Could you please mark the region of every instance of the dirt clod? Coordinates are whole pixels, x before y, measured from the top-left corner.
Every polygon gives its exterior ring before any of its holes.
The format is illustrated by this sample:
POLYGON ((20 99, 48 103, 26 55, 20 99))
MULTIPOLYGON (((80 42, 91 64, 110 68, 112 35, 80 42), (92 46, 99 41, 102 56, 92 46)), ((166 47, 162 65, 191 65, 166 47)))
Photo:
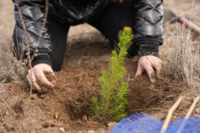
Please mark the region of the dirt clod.
MULTIPOLYGON (((38 80, 37 82, 41 88, 42 89, 42 93, 46 93, 53 89, 53 87, 49 85, 45 84, 43 84, 38 80)), ((57 81, 56 80, 56 77, 54 76, 52 72, 44 71, 44 74, 48 81, 53 84, 53 82, 57 81)))
POLYGON ((38 96, 36 95, 38 94, 32 94, 31 99, 32 100, 36 100, 38 96))
POLYGON ((11 125, 7 123, 6 122, 3 126, 5 127, 7 132, 15 131, 15 128, 11 125))
POLYGON ((55 74, 54 76, 52 72, 44 71, 45 76, 48 80, 48 81, 52 82, 52 81, 56 80, 55 74))

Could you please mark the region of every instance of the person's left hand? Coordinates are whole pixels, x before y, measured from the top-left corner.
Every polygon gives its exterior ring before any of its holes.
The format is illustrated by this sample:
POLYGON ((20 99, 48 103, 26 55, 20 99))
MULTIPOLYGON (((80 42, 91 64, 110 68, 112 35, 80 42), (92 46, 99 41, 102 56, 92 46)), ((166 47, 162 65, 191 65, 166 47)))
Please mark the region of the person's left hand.
POLYGON ((154 69, 152 68, 155 68, 157 72, 158 76, 159 76, 162 69, 162 61, 157 57, 150 55, 146 55, 148 56, 144 56, 140 57, 139 61, 138 62, 138 66, 137 71, 135 77, 137 77, 137 76, 142 74, 145 69, 149 77, 151 82, 155 82, 156 80, 154 74, 154 69))

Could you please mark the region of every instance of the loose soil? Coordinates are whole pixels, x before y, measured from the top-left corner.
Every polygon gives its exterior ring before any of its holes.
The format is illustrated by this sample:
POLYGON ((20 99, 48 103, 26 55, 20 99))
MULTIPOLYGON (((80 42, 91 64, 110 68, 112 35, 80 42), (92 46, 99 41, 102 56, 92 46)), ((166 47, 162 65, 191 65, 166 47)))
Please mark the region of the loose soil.
MULTIPOLYGON (((29 92, 30 86, 17 85, 14 90, 14 97, 19 97, 14 100, 8 102, 16 113, 18 117, 14 117, 12 112, 3 111, 3 117, 5 122, 8 123, 14 127, 15 131, 22 132, 32 131, 40 133, 45 132, 59 133, 61 127, 65 129, 65 131, 76 132, 87 132, 90 130, 95 130, 95 132, 109 132, 115 124, 110 124, 113 125, 109 128, 99 123, 92 120, 94 118, 90 114, 88 107, 90 104, 90 99, 94 96, 99 96, 100 86, 99 88, 98 78, 100 74, 100 71, 108 69, 108 61, 97 61, 85 60, 79 65, 65 67, 59 72, 55 72, 55 78, 50 72, 45 72, 46 77, 51 81, 56 79, 56 83, 55 87, 41 86, 46 91, 41 94, 37 93, 33 93, 31 98, 29 92)), ((125 65, 127 70, 127 74, 124 79, 128 82, 130 91, 128 97, 130 104, 126 111, 128 115, 138 112, 142 112, 147 113, 161 120, 164 120, 167 114, 168 109, 170 108, 180 95, 184 95, 184 100, 174 114, 172 120, 175 120, 179 117, 183 117, 187 112, 192 103, 192 99, 198 94, 195 91, 187 90, 188 86, 182 79, 174 79, 162 77, 156 77, 157 83, 151 83, 146 73, 136 78, 134 77, 137 66, 137 57, 133 59, 126 59, 125 65)), ((11 90, 14 84, 3 87, 7 87, 11 90)), ((198 115, 194 110, 193 116, 198 115)), ((200 109, 200 104, 196 107, 200 109)))
MULTIPOLYGON (((108 63, 112 49, 106 39, 98 32, 94 29, 90 29, 89 25, 84 25, 82 31, 90 30, 90 32, 86 32, 79 34, 74 33, 69 35, 67 48, 63 66, 61 71, 55 73, 55 77, 50 73, 46 71, 45 76, 51 81, 57 80, 54 88, 40 84, 44 92, 40 94, 34 91, 30 97, 30 86, 25 84, 21 85, 13 83, 1 85, 2 99, 7 99, 6 101, 12 109, 11 111, 5 102, 1 102, 0 111, 0 132, 9 132, 20 133, 24 132, 35 133, 61 133, 60 128, 64 128, 65 132, 86 133, 94 131, 97 133, 108 132, 117 124, 114 122, 108 123, 108 127, 97 122, 93 121, 93 117, 88 109, 92 97, 99 96, 100 88, 98 80, 102 70, 108 70, 108 63), (10 92, 13 91, 12 95, 10 92)), ((155 77, 157 81, 155 83, 151 83, 146 73, 144 73, 140 76, 136 78, 134 77, 136 72, 138 56, 132 59, 126 59, 125 64, 127 72, 124 79, 129 85, 130 91, 128 95, 128 99, 130 104, 126 111, 128 116, 137 112, 147 113, 160 120, 164 120, 170 107, 171 107, 180 96, 184 96, 184 98, 180 105, 174 114, 172 120, 175 120, 179 117, 183 117, 187 112, 192 103, 193 99, 200 94, 197 90, 190 90, 186 82, 180 77, 173 78, 169 75, 165 76, 155 77)), ((189 14, 190 7, 188 6, 190 2, 189 0, 182 0, 183 8, 176 10, 171 9, 178 14, 184 10, 188 9, 187 14, 189 14)), ((169 0, 165 2, 167 7, 172 7, 177 4, 178 1, 169 0)), ((197 104, 192 116, 198 115, 200 112, 200 104, 197 104)), ((168 25, 171 30, 176 30, 175 26, 168 25)), ((198 41, 198 37, 196 34, 194 39, 198 41)), ((193 20, 200 20, 196 16, 193 20)), ((72 30, 77 32, 77 29, 72 30)))

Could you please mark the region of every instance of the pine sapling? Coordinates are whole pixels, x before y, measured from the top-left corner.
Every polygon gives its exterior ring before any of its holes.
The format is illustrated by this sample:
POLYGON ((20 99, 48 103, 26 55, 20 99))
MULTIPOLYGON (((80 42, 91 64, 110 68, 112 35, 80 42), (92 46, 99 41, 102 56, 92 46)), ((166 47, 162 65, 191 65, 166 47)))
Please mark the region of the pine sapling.
POLYGON ((109 70, 105 71, 103 71, 101 77, 98 79, 100 83, 101 89, 100 96, 99 98, 93 97, 92 100, 92 104, 90 108, 94 116, 95 115, 97 119, 97 120, 103 123, 107 123, 109 121, 117 121, 122 119, 127 116, 126 115, 125 110, 128 104, 127 95, 129 91, 128 90, 128 84, 121 79, 124 77, 125 71, 125 67, 123 67, 124 63, 125 56, 127 55, 127 51, 131 45, 131 41, 133 38, 133 36, 131 28, 127 27, 126 26, 123 30, 119 32, 119 41, 118 46, 116 46, 114 51, 112 51, 112 55, 110 59, 109 66, 109 70))

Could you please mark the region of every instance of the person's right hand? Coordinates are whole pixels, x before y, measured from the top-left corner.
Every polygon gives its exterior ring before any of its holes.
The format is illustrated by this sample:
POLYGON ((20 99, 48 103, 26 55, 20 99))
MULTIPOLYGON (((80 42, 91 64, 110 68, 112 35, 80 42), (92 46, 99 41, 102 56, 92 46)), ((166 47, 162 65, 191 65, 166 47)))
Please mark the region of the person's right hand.
MULTIPOLYGON (((28 70, 27 79, 30 85, 32 82, 33 88, 33 90, 37 90, 38 92, 42 92, 41 88, 37 82, 35 81, 39 80, 42 84, 50 86, 52 86, 53 88, 54 84, 47 80, 47 79, 44 74, 44 71, 48 71, 53 73, 53 75, 55 75, 51 67, 51 66, 41 63, 43 64, 39 64, 35 66, 31 69, 28 70)), ((52 81, 55 82, 57 81, 52 81)))
POLYGON ((154 69, 152 68, 155 68, 157 72, 157 74, 159 77, 162 70, 162 61, 157 57, 150 55, 146 55, 148 56, 144 56, 140 57, 140 58, 138 62, 138 66, 137 71, 135 77, 136 77, 142 74, 144 70, 145 72, 145 69, 149 77, 151 82, 153 83, 157 81, 156 80, 154 76, 155 76, 154 73, 154 69))

